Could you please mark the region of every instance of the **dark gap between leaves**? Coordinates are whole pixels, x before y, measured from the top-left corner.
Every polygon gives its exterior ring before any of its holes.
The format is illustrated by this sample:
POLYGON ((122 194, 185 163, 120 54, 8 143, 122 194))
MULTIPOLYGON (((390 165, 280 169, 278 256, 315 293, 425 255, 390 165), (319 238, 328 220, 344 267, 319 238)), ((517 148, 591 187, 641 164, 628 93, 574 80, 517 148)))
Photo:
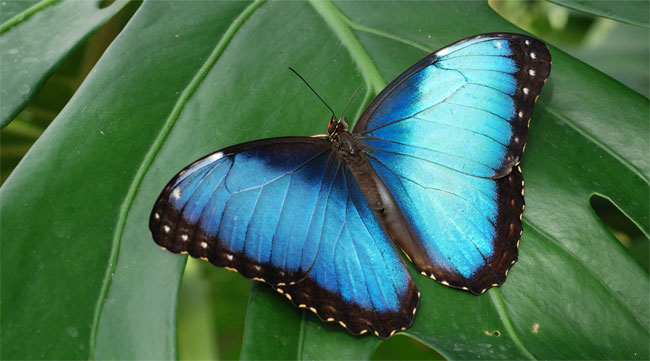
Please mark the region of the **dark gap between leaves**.
POLYGON ((650 242, 648 239, 632 220, 630 220, 611 200, 595 194, 590 197, 590 205, 601 220, 614 237, 620 242, 636 261, 640 263, 648 272, 649 264, 650 242))
POLYGON ((381 360, 446 360, 446 358, 427 346, 412 338, 399 334, 389 338, 381 343, 380 344, 371 358, 372 361, 381 360))
POLYGON ((109 7, 111 5, 116 1, 114 0, 100 0, 98 3, 98 8, 102 9, 105 8, 109 7))

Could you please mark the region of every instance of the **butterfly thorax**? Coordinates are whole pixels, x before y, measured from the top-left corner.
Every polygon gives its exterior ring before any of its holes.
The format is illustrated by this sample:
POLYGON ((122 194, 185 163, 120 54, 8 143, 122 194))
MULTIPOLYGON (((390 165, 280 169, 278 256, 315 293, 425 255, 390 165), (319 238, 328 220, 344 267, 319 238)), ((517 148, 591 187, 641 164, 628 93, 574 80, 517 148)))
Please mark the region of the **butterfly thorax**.
MULTIPOLYGON (((380 223, 394 239, 405 240, 410 240, 414 237, 395 201, 384 183, 375 171, 368 159, 366 148, 360 136, 349 132, 347 124, 344 117, 341 122, 337 122, 332 118, 328 127, 328 138, 339 157, 344 163, 346 167, 352 174, 380 223)), ((424 253, 423 249, 407 247, 411 255, 415 256, 424 253)), ((417 244, 412 241, 408 244, 417 244)))
POLYGON ((339 122, 330 121, 328 129, 328 138, 339 157, 345 164, 356 180, 373 210, 378 213, 384 213, 385 202, 380 191, 383 185, 378 178, 365 154, 363 144, 358 135, 349 132, 344 118, 339 122))
POLYGON ((357 148, 355 140, 348 130, 348 125, 344 117, 338 122, 333 116, 328 123, 328 139, 337 150, 342 154, 339 155, 344 156, 351 155, 357 153, 357 148))
POLYGON ((332 145, 336 148, 339 153, 339 155, 345 158, 357 155, 359 151, 360 145, 358 141, 351 133, 345 131, 338 134, 334 137, 330 139, 332 145))

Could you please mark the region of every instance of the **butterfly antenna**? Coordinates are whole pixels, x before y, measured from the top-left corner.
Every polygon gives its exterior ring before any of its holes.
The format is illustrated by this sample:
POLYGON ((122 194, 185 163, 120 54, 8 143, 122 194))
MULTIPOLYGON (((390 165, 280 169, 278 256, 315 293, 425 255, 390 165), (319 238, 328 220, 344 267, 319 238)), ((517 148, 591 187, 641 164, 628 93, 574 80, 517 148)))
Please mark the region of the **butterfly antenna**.
POLYGON ((289 69, 303 81, 309 88, 318 98, 330 111, 335 119, 337 119, 335 113, 332 109, 320 96, 309 84, 301 75, 296 72, 293 68, 289 67, 289 69))
POLYGON ((350 98, 349 98, 342 111, 341 110, 341 115, 339 119, 341 119, 347 108, 350 104, 352 100, 360 89, 364 86, 363 85, 362 83, 353 93, 350 98))

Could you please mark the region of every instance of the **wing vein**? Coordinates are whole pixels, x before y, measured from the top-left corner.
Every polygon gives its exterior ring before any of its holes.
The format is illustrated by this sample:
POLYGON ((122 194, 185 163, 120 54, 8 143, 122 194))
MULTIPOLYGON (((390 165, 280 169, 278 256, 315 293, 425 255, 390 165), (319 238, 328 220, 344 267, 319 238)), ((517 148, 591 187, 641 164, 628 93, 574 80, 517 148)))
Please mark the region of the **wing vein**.
POLYGON ((443 99, 416 112, 405 117, 395 120, 387 122, 381 125, 371 129, 365 130, 359 134, 367 134, 387 126, 400 122, 418 115, 423 112, 431 109, 438 105, 443 103, 453 96, 467 85, 467 82, 456 89, 446 97, 443 99))
MULTIPOLYGON (((483 40, 479 40, 475 42, 471 42, 462 47, 460 47, 449 53, 445 55, 439 57, 439 59, 441 59, 450 55, 451 54, 457 53, 459 51, 475 45, 496 40, 511 41, 507 39, 503 39, 496 37, 492 36, 484 39, 483 40)), ((457 55, 457 57, 460 57, 465 55, 457 55)))
POLYGON ((448 104, 451 104, 464 107, 470 108, 485 112, 491 114, 500 118, 504 120, 510 124, 510 120, 505 118, 504 117, 500 115, 482 108, 476 107, 466 104, 462 104, 458 103, 448 102, 448 104))
MULTIPOLYGON (((215 195, 215 193, 219 187, 223 184, 225 189, 225 180, 226 176, 230 171, 232 169, 232 165, 233 163, 231 161, 230 165, 230 169, 224 175, 220 180, 211 193, 206 205, 210 202, 215 195)), ((205 213, 203 212, 202 211, 197 222, 197 224, 199 227, 204 219, 205 213)), ((223 211, 222 214, 220 222, 222 221, 223 215, 223 211)), ((220 226, 217 230, 217 231, 216 235, 220 229, 220 226)), ((225 203, 224 205, 224 211, 225 209, 225 203)))
POLYGON ((320 233, 319 235, 318 246, 312 267, 315 264, 318 257, 319 256, 320 248, 322 241, 323 232, 325 224, 325 220, 327 215, 327 209, 329 204, 331 192, 334 185, 334 183, 340 167, 340 163, 337 158, 337 167, 328 191, 327 199, 326 200, 324 214, 320 233))
MULTIPOLYGON (((327 173, 333 153, 334 152, 330 152, 323 171, 320 182, 321 186, 319 190, 318 195, 315 200, 309 220, 307 224, 307 231, 304 239, 302 243, 303 247, 306 243, 309 236, 309 231, 310 231, 314 216, 318 203, 321 192, 323 190, 325 177, 327 173)), ((303 258, 303 253, 302 251, 298 265, 301 267, 303 258)), ((329 196, 329 190, 328 193, 329 196)))
MULTIPOLYGON (((243 240, 244 246, 241 253, 245 253, 246 247, 246 240, 248 239, 248 235, 251 223, 253 223, 253 220, 257 206, 258 203, 264 187, 261 187, 259 190, 252 208, 251 215, 251 216, 246 227, 246 232, 245 230, 243 240)), ((256 259, 257 260, 255 261, 260 262, 259 258, 259 251, 261 243, 258 239, 257 245, 256 259)))
MULTIPOLYGON (((346 178, 344 174, 345 170, 343 170, 343 179, 345 188, 346 196, 346 217, 343 221, 347 223, 347 205, 349 201, 350 203, 350 196, 346 178)), ((375 306, 371 296, 372 294, 370 291, 368 282, 364 274, 364 281, 366 288, 366 290, 370 300, 370 303, 375 313, 377 312, 377 310, 375 306)), ((356 252, 356 245, 355 241, 354 241, 351 236, 351 242, 355 248, 355 252, 359 261, 360 266, 361 265, 361 261, 358 257, 358 252, 356 252)), ((363 267, 361 267, 362 272, 363 274, 363 267)), ((374 270, 373 273, 374 275, 374 270)), ((383 293, 382 296, 383 298, 383 293)))
POLYGON ((288 175, 291 175, 302 168, 315 159, 326 152, 328 150, 323 150, 322 152, 318 153, 310 158, 295 168, 284 173, 264 183, 246 188, 239 189, 231 194, 239 193, 258 188, 265 186, 278 180, 288 175))
POLYGON ((377 158, 369 153, 369 156, 373 158, 387 169, 396 176, 400 178, 404 179, 424 189, 428 189, 445 193, 456 196, 467 203, 475 209, 478 213, 482 215, 496 228, 496 226, 492 220, 488 216, 483 213, 471 202, 466 199, 455 193, 436 188, 423 186, 416 181, 410 178, 397 173, 393 169, 377 158))
POLYGON ((499 144, 504 147, 507 147, 507 145, 492 137, 486 134, 478 132, 474 130, 467 128, 439 122, 432 120, 422 118, 415 116, 414 119, 417 119, 426 122, 438 124, 455 128, 460 130, 464 130, 489 139, 499 144))
MULTIPOLYGON (((293 172, 287 186, 287 187, 280 206, 280 213, 278 216, 275 227, 271 241, 271 245, 275 243, 276 237, 278 230, 278 226, 284 212, 284 205, 291 185, 291 181, 293 177, 293 172)), ((285 247, 283 254, 282 263, 282 269, 286 268, 285 267, 286 259, 286 251, 288 247, 285 247)), ((272 260, 273 247, 271 247, 271 257, 270 259, 272 260)))
MULTIPOLYGON (((474 175, 469 174, 442 164, 434 161, 412 155, 404 153, 377 148, 366 144, 365 146, 376 151, 410 157, 424 161, 441 167, 446 168, 459 173, 468 175, 473 176, 474 175)), ((486 164, 470 159, 444 152, 415 146, 410 147, 418 148, 430 151, 447 155, 458 158, 464 159, 478 164, 483 165, 492 170, 496 173, 496 169, 486 164)), ((403 143, 396 142, 394 143, 401 144, 403 143)), ((406 146, 411 146, 406 144, 402 144, 406 146)))

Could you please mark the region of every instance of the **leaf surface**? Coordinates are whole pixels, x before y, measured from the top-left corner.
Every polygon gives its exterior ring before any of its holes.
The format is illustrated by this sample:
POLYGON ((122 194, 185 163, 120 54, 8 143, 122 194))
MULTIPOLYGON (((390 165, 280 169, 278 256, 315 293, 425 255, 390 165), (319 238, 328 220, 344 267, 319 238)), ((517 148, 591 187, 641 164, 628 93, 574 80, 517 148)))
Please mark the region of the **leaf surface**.
POLYGON ((553 3, 593 15, 600 16, 627 23, 648 28, 650 25, 650 5, 648 1, 642 0, 625 0, 621 1, 603 0, 596 1, 584 0, 549 0, 553 3))
POLYGON ((0 76, 2 83, 0 90, 0 128, 11 122, 37 93, 42 85, 69 53, 73 50, 92 33, 107 21, 127 4, 127 0, 117 0, 105 7, 101 8, 102 2, 98 0, 81 1, 71 0, 60 0, 22 1, 11 0, 0 3, 0 47, 2 51, 2 67, 0 67, 0 76))
MULTIPOLYGON (((456 40, 481 32, 518 31, 483 3, 425 2, 376 3, 360 2, 165 2, 145 2, 62 112, 0 189, 2 260, 1 346, 3 359, 24 358, 175 359, 175 306, 185 258, 159 250, 149 236, 147 221, 152 204, 165 183, 185 165, 203 155, 234 143, 274 136, 324 133, 329 111, 286 68, 292 65, 337 110, 360 84, 365 84, 365 97, 354 100, 347 115, 352 120, 384 85, 425 54, 456 40)), ((479 297, 450 289, 412 273, 423 295, 414 326, 407 333, 450 358, 616 358, 648 359, 648 275, 602 225, 590 207, 588 198, 595 192, 611 198, 648 235, 649 184, 647 99, 556 49, 551 49, 554 61, 551 76, 540 97, 531 123, 530 140, 523 163, 527 202, 519 263, 514 266, 505 285, 479 297)), ((368 359, 380 341, 373 337, 352 337, 339 326, 321 323, 311 314, 292 308, 287 301, 264 285, 255 285, 251 296, 242 357, 246 359, 368 359)))

